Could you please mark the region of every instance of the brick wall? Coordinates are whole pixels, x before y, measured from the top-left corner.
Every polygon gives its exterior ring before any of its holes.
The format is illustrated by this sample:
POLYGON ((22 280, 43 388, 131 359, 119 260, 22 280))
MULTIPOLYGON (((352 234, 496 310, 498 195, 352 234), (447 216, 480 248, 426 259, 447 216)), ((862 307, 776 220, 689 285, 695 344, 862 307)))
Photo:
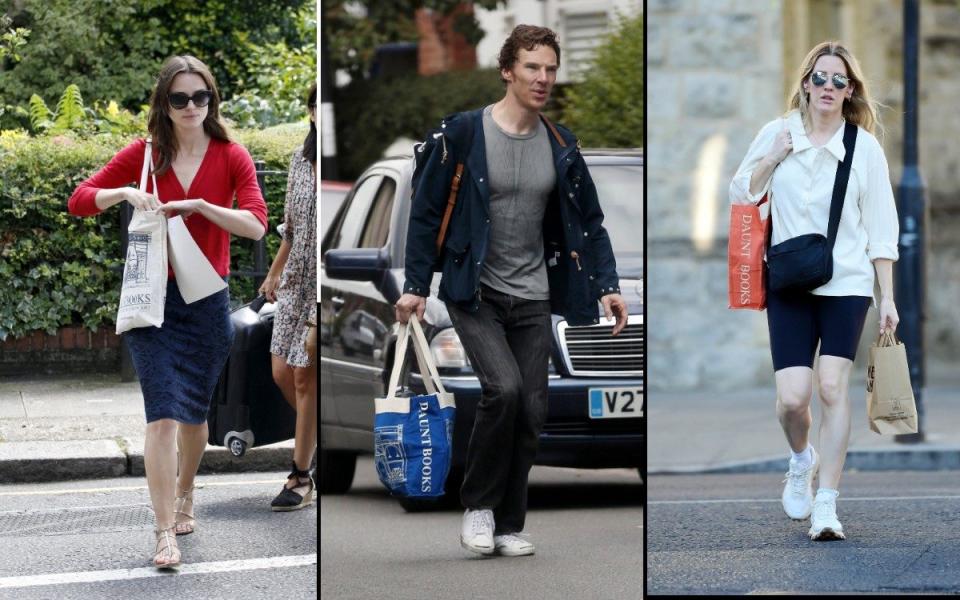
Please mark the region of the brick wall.
POLYGON ((39 331, 17 339, 10 338, 0 343, 0 376, 86 372, 118 372, 119 366, 120 339, 112 329, 100 328, 96 333, 79 326, 61 328, 55 336, 39 331))
POLYGON ((452 29, 456 15, 471 13, 473 9, 471 4, 462 3, 449 18, 429 9, 417 9, 415 21, 420 37, 418 45, 418 72, 422 77, 453 70, 473 70, 477 64, 475 47, 469 45, 463 36, 452 29))

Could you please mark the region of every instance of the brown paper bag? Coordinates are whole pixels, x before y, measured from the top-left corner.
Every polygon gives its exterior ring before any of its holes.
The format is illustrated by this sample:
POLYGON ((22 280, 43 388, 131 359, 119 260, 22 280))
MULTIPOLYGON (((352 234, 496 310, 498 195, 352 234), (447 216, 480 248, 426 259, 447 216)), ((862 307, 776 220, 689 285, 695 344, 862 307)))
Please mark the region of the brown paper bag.
POLYGON ((888 332, 879 336, 878 340, 870 347, 867 377, 867 391, 866 398, 868 422, 871 430, 879 434, 899 434, 918 433, 918 419, 904 345, 896 339, 893 333, 888 332))

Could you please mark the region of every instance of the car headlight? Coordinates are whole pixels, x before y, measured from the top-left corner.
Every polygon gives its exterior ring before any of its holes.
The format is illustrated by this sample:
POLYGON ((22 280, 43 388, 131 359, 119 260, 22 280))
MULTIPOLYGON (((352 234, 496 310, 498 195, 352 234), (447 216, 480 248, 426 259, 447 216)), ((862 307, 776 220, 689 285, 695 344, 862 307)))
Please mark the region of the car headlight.
MULTIPOLYGON (((435 363, 439 369, 446 369, 459 370, 463 374, 469 374, 473 372, 471 364, 463 346, 455 329, 451 327, 442 330, 431 340, 430 349, 435 363)), ((556 373, 551 356, 548 360, 548 373, 552 375, 556 373)))
POLYGON ((443 368, 462 369, 470 367, 470 363, 462 344, 456 332, 453 328, 448 328, 439 332, 432 340, 430 344, 430 348, 434 360, 438 368, 443 368))

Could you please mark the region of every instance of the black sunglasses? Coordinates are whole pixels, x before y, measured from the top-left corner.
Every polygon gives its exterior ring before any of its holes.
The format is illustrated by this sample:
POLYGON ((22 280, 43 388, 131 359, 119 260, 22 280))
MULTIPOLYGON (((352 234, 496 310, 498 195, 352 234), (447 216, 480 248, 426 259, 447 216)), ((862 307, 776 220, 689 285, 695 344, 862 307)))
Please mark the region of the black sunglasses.
POLYGON ((171 106, 176 109, 183 109, 187 107, 189 101, 192 100, 196 107, 206 107, 212 99, 213 93, 208 90, 201 90, 196 92, 191 97, 184 93, 173 93, 169 95, 169 101, 171 106))
MULTIPOLYGON (((827 73, 823 71, 816 71, 811 74, 811 81, 815 87, 821 87, 825 85, 828 79, 827 73)), ((833 84, 836 89, 841 90, 847 87, 849 80, 846 76, 835 72, 832 77, 833 84)))

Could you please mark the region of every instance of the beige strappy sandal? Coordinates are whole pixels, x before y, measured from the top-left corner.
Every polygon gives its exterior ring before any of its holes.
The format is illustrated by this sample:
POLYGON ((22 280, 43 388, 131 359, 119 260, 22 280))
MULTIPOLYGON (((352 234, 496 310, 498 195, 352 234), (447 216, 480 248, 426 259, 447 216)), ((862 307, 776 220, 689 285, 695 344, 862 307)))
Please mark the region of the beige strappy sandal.
POLYGON ((175 526, 175 531, 176 535, 187 535, 194 532, 197 525, 195 517, 192 513, 193 509, 193 492, 196 486, 191 486, 190 490, 184 490, 181 495, 176 496, 174 506, 175 526), (191 507, 190 512, 183 510, 185 503, 190 501, 191 507), (186 518, 181 520, 180 515, 186 518))
POLYGON ((181 554, 176 541, 175 528, 175 524, 165 528, 153 530, 156 536, 156 546, 153 561, 154 566, 160 569, 174 569, 179 567, 181 563, 181 554))

